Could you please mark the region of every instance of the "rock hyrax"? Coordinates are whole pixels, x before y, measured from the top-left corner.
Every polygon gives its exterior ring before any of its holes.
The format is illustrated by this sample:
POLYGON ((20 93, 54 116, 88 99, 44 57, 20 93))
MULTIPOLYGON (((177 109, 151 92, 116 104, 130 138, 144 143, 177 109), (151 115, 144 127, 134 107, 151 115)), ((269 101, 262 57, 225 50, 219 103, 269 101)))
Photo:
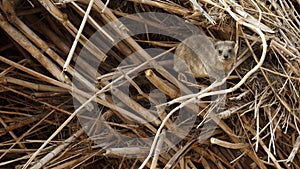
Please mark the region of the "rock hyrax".
POLYGON ((212 77, 217 80, 222 80, 227 74, 233 66, 236 59, 236 55, 234 49, 235 42, 231 41, 218 41, 214 43, 207 37, 203 35, 195 35, 186 39, 181 43, 180 43, 176 49, 174 59, 174 70, 180 73, 192 73, 193 76, 197 78, 200 77, 212 77))

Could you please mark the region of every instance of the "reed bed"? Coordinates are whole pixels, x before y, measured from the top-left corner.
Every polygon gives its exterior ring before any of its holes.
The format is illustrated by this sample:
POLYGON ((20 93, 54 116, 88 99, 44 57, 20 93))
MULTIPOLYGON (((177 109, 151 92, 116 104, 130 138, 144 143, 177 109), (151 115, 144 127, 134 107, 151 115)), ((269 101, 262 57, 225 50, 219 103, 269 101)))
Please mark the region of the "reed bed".
MULTIPOLYGON (((300 128, 300 29, 300 0, 279 1, 267 0, 258 1, 254 0, 165 0, 121 0, 107 1, 95 0, 91 1, 77 0, 2 0, 0 16, 0 102, 0 168, 208 168, 300 168, 300 128), (194 26, 202 33, 213 39, 236 41, 237 59, 233 73, 221 82, 210 84, 209 78, 201 78, 191 84, 183 84, 162 65, 172 65, 172 60, 165 59, 159 63, 149 55, 146 48, 156 48, 165 51, 162 55, 173 53, 180 40, 150 32, 129 37, 131 31, 122 22, 121 18, 126 16, 137 23, 146 23, 164 32, 166 21, 160 23, 154 14, 149 21, 138 13, 153 12, 173 15, 194 26), (110 129, 129 137, 146 138, 142 146, 130 147, 134 142, 124 142, 114 134, 102 133, 96 130, 104 125, 96 115, 88 118, 81 112, 91 112, 96 108, 110 129), (185 133, 185 126, 176 128, 177 110, 185 106, 196 113, 185 118, 185 124, 195 117, 189 132, 185 133), (209 98, 226 94, 223 110, 217 114, 211 113, 216 104, 209 98), (167 129, 175 132, 180 141, 167 150, 162 150, 163 145, 170 145, 172 140, 166 133, 167 129), (130 82, 129 95, 118 88, 123 83, 117 83, 117 78, 130 82), (82 119, 90 121, 93 131, 82 124, 82 119), (96 31, 101 32, 98 38, 91 40, 96 31), (83 50, 89 54, 86 58, 80 57, 83 50), (226 88, 221 90, 216 87, 226 83, 226 88), (151 64, 151 68, 140 71, 147 64, 151 64), (128 57, 131 64, 122 65, 128 57), (134 154, 137 158, 129 158, 126 154, 134 154), (134 71, 139 71, 135 76, 129 76, 134 71), (98 67, 92 64, 98 62, 102 64, 98 67), (95 132, 95 138, 90 137, 91 132, 95 132), (200 91, 191 93, 190 88, 200 91), (180 96, 180 91, 186 94, 180 96), (123 106, 130 107, 130 111, 123 106)), ((169 32, 182 28, 175 24, 169 32)))

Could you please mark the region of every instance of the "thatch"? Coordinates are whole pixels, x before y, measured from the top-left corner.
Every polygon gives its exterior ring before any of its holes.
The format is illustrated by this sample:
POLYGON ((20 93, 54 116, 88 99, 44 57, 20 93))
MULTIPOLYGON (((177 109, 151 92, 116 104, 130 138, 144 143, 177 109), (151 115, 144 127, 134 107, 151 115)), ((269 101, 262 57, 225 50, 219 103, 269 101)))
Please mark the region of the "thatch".
MULTIPOLYGON (((2 0, 0 18, 1 37, 0 56, 0 152, 0 168, 129 168, 137 168, 141 166, 148 168, 300 168, 300 128, 300 99, 299 95, 300 83, 300 0, 283 1, 201 0, 168 1, 153 0, 105 1, 95 0, 93 4, 82 0, 14 0, 2 0), (148 24, 163 31, 166 25, 153 15, 148 21, 140 15, 129 15, 144 12, 158 12, 176 16, 195 26, 204 34, 214 40, 232 40, 237 42, 238 60, 231 75, 222 81, 211 85, 208 78, 201 78, 191 84, 182 84, 193 89, 203 89, 199 92, 191 93, 181 96, 178 87, 179 81, 147 54, 146 48, 159 48, 166 52, 161 55, 173 52, 179 39, 156 34, 146 33, 128 37, 129 30, 123 26, 119 18, 126 16, 137 23, 148 24), (113 134, 102 133, 97 130, 104 126, 97 116, 88 118, 94 128, 86 129, 82 122, 87 119, 81 111, 91 112, 98 107, 108 126, 122 135, 135 138, 155 138, 155 142, 146 139, 145 143, 124 142, 113 134), (184 126, 176 127, 174 122, 181 117, 176 110, 197 110, 198 116, 184 118, 186 124, 192 124, 187 133, 184 126), (225 105, 217 115, 212 113, 217 103, 210 100, 215 96, 223 96, 227 93, 225 105), (173 147, 163 151, 163 145, 171 145, 172 138, 168 138, 167 130, 177 132, 176 137, 181 140, 173 147), (130 96, 117 88, 123 84, 112 81, 119 78, 130 82, 130 96), (131 65, 119 65, 135 52, 131 65), (91 40, 92 35, 99 29, 101 37, 91 40), (145 63, 153 66, 149 69, 139 70, 145 63), (80 58, 83 50, 91 57, 80 58), (134 154, 137 158, 130 158, 124 154, 134 154), (89 137, 92 132, 98 134, 96 138, 89 137), (226 82, 226 90, 218 88, 226 82), (135 71, 140 71, 133 77, 129 74, 135 71), (117 41, 112 48, 109 48, 111 42, 117 41), (101 66, 92 64, 101 60, 101 66), (121 106, 130 106, 130 111, 123 108, 121 106), (195 117, 196 121, 192 123, 187 123, 195 117), (111 146, 118 144, 119 148, 111 146)), ((172 60, 161 60, 162 65, 172 65, 172 60)), ((182 29, 179 25, 174 24, 173 30, 182 29)))

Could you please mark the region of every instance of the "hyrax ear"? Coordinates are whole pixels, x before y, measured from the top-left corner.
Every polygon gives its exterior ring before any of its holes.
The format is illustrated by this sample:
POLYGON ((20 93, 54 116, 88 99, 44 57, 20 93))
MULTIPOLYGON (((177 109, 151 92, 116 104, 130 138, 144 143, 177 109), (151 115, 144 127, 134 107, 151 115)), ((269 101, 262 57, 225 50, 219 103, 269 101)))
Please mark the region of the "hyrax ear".
POLYGON ((236 45, 235 41, 230 41, 233 49, 234 49, 234 53, 237 54, 238 50, 238 45, 236 45))
POLYGON ((214 48, 217 49, 218 45, 222 42, 220 41, 214 41, 213 44, 214 48))

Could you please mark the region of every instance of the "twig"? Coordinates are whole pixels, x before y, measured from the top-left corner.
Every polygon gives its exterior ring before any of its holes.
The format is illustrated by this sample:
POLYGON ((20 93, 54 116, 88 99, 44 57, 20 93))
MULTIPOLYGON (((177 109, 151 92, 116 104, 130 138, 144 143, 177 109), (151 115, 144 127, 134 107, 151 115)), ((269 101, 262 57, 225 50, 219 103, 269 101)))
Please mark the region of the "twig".
POLYGON ((156 169, 157 167, 157 162, 162 149, 163 143, 165 142, 166 132, 167 131, 163 130, 160 136, 160 138, 156 147, 154 155, 150 169, 156 169))
POLYGON ((198 11, 199 9, 199 13, 200 12, 209 20, 212 25, 215 25, 216 23, 210 15, 198 4, 199 3, 195 1, 197 0, 189 0, 198 11))
POLYGON ((244 148, 249 147, 249 144, 241 143, 232 143, 225 141, 215 138, 211 138, 210 141, 213 144, 219 145, 219 146, 232 149, 240 149, 244 148))
POLYGON ((84 129, 83 128, 79 130, 70 137, 60 144, 60 145, 50 152, 36 163, 35 165, 30 168, 31 169, 39 169, 41 168, 48 162, 52 159, 58 154, 62 151, 76 139, 81 135, 84 133, 84 129))
POLYGON ((300 136, 298 136, 291 152, 286 162, 288 163, 289 166, 292 162, 298 151, 300 147, 300 136))
POLYGON ((111 0, 107 0, 103 9, 102 8, 102 13, 105 11, 110 1, 111 0))
POLYGON ((63 67, 63 71, 67 71, 67 69, 72 58, 78 42, 84 28, 88 17, 93 5, 94 0, 90 0, 88 7, 85 13, 84 17, 82 21, 79 29, 76 36, 74 42, 73 40, 73 44, 67 57, 67 59, 63 67))

